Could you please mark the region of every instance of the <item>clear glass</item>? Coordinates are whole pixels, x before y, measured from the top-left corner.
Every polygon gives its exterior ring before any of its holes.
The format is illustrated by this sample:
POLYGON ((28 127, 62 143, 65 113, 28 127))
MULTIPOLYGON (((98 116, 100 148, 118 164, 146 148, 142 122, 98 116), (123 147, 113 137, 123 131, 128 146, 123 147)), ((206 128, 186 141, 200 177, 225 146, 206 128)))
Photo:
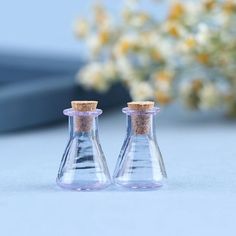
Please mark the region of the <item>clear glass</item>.
POLYGON ((165 181, 167 177, 164 164, 161 153, 158 146, 156 139, 156 115, 160 108, 155 108, 145 111, 138 111, 132 110, 128 108, 124 108, 123 111, 127 116, 127 130, 126 137, 119 156, 113 176, 113 180, 116 185, 131 189, 155 189, 161 187, 165 181), (139 123, 134 124, 135 120, 139 123), (141 119, 141 123, 139 122, 141 119))
POLYGON ((57 178, 57 184, 63 188, 81 191, 97 190, 105 188, 109 186, 111 182, 110 175, 107 166, 105 158, 100 144, 98 132, 98 117, 103 111, 97 108, 96 111, 86 112, 77 112, 72 109, 64 110, 64 114, 69 117, 69 140, 64 153, 60 166, 57 178), (78 127, 78 122, 82 121, 82 126, 78 127))

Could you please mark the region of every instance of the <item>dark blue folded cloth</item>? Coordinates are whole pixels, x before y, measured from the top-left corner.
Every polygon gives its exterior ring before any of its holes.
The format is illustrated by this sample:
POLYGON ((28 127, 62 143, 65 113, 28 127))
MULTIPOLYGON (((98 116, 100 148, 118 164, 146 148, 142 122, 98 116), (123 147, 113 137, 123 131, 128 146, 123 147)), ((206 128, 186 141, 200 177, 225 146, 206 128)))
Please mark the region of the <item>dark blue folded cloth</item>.
POLYGON ((76 85, 74 81, 74 76, 77 71, 83 64, 81 60, 63 59, 55 59, 9 55, 1 55, 0 60, 0 132, 7 131, 11 131, 55 122, 63 119, 62 110, 69 107, 71 100, 85 100, 94 99, 99 100, 99 107, 106 108, 122 104, 129 100, 129 96, 121 85, 113 86, 111 90, 105 94, 100 94, 93 91, 86 91, 76 85))

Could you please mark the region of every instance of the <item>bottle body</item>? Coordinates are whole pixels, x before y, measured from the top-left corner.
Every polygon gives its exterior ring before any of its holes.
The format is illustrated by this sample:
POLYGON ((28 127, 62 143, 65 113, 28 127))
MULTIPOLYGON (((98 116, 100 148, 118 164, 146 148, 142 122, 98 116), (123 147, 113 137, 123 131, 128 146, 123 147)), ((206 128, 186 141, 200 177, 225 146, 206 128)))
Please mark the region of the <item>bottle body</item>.
POLYGON ((57 178, 58 185, 64 188, 76 190, 96 190, 105 188, 111 184, 110 177, 105 158, 99 141, 98 130, 98 124, 97 117, 98 113, 93 112, 87 113, 82 113, 78 114, 70 113, 74 115, 69 116, 69 123, 70 137, 64 153, 62 159, 57 178))
POLYGON ((120 153, 113 177, 114 181, 117 185, 132 189, 153 189, 161 187, 165 181, 167 177, 161 153, 158 146, 156 139, 155 130, 155 119, 157 110, 153 109, 152 111, 146 112, 138 112, 132 111, 128 109, 124 109, 124 111, 127 115, 127 132, 125 140, 120 153))

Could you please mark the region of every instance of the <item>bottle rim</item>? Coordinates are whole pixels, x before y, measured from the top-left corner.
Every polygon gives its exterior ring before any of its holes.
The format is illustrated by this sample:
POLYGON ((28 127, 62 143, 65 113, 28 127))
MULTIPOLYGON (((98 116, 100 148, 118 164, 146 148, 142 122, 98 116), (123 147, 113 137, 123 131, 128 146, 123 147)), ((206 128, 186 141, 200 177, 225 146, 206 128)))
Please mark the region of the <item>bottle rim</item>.
POLYGON ((77 111, 72 108, 67 109, 63 110, 63 114, 67 116, 92 116, 96 117, 102 114, 103 111, 101 109, 97 109, 93 111, 77 111))
POLYGON ((128 115, 132 115, 134 114, 138 115, 151 114, 158 114, 156 113, 160 112, 160 108, 158 107, 154 107, 151 109, 143 110, 139 110, 131 109, 128 107, 126 107, 122 109, 122 112, 128 115))

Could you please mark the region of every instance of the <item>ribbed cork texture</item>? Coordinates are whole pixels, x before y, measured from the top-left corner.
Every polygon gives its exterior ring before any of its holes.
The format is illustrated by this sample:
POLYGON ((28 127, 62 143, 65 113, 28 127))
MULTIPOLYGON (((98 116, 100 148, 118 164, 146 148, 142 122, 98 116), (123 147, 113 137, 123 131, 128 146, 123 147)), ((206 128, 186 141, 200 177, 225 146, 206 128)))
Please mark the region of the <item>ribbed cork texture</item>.
MULTIPOLYGON (((135 134, 141 134, 139 135, 148 134, 150 129, 151 115, 149 114, 132 114, 131 117, 132 127, 134 131, 135 134)), ((127 103, 129 109, 139 111, 146 111, 151 109, 154 108, 154 102, 150 101, 145 101, 147 102, 131 102, 127 103)))
MULTIPOLYGON (((85 116, 81 115, 82 116, 78 116, 74 117, 74 122, 75 130, 79 132, 88 132, 92 129, 93 123, 93 117, 89 116, 85 116)), ((72 100, 71 105, 74 110, 75 111, 82 112, 95 111, 97 107, 98 102, 96 101, 73 101, 72 100)))

